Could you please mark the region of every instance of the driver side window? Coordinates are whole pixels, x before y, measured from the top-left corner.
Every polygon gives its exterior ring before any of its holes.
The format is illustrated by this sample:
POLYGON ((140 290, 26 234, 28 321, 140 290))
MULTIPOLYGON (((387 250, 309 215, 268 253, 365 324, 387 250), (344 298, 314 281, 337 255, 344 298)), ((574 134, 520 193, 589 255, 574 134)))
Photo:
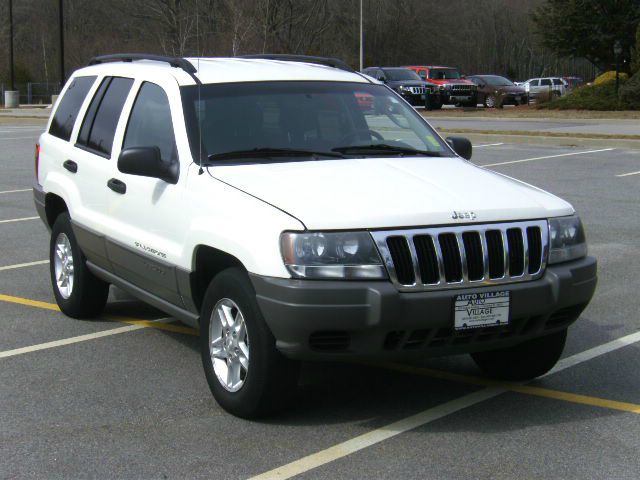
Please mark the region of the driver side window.
POLYGON ((146 82, 141 86, 130 115, 123 144, 123 149, 133 147, 148 147, 157 146, 160 151, 162 160, 169 161, 177 158, 177 153, 169 102, 166 94, 162 88, 152 83, 146 82))

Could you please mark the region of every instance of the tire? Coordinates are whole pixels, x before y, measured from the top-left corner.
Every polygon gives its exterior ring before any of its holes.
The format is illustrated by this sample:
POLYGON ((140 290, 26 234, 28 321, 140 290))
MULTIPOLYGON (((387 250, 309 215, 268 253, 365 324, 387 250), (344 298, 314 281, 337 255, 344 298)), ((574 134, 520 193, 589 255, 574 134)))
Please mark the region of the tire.
POLYGON ((491 94, 484 97, 484 106, 487 108, 494 108, 496 107, 497 99, 495 95, 491 94))
POLYGON ((103 310, 106 304, 109 291, 109 284, 95 277, 86 266, 86 260, 78 244, 72 229, 69 214, 65 212, 59 215, 54 223, 51 234, 49 252, 51 282, 56 301, 62 312, 66 315, 73 318, 90 318, 99 315, 103 310))
POLYGON ((565 345, 568 330, 564 330, 548 335, 532 339, 512 347, 492 351, 472 353, 471 355, 476 364, 483 372, 492 377, 503 380, 516 381, 530 380, 546 373, 552 369, 559 360, 565 345))
POLYGON ((200 326, 201 355, 207 381, 213 396, 224 410, 241 418, 255 418, 275 412, 284 407, 295 392, 299 373, 299 363, 286 358, 276 349, 275 340, 264 319, 257 303, 255 292, 246 272, 238 268, 230 268, 219 273, 210 284, 204 296, 200 326), (223 318, 233 319, 224 324, 223 318))

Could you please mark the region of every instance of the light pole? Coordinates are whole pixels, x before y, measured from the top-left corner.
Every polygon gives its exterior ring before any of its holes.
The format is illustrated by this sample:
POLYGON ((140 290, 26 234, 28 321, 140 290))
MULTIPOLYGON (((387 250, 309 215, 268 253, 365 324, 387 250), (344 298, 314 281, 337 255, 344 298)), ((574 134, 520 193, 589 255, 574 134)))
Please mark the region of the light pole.
POLYGON ((620 40, 616 40, 613 48, 615 59, 616 77, 616 81, 615 88, 616 94, 618 93, 619 85, 619 60, 620 56, 622 53, 622 46, 620 40))
POLYGON ((13 1, 9 0, 9 41, 9 61, 10 89, 4 92, 4 104, 5 108, 17 108, 19 105, 19 91, 16 90, 15 85, 14 53, 14 44, 13 39, 14 35, 13 20, 13 1))
POLYGON ((10 74, 10 90, 13 91, 15 90, 15 84, 14 61, 14 57, 13 38, 14 34, 13 29, 13 10, 12 6, 13 0, 9 0, 9 38, 9 52, 10 74))
POLYGON ((363 69, 363 0, 360 0, 360 44, 359 61, 360 69, 358 70, 362 71, 363 69))
POLYGON ((63 88, 66 78, 65 78, 64 55, 64 29, 63 0, 59 0, 59 50, 60 72, 60 88, 63 88))

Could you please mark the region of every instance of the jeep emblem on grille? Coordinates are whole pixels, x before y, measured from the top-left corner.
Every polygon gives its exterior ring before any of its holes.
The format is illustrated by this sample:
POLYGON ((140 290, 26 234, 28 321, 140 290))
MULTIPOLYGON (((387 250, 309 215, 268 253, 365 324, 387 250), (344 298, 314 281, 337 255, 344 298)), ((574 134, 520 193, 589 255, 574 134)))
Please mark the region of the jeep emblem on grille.
POLYGON ((474 220, 477 217, 474 211, 453 211, 452 218, 453 219, 463 220, 466 219, 474 220))

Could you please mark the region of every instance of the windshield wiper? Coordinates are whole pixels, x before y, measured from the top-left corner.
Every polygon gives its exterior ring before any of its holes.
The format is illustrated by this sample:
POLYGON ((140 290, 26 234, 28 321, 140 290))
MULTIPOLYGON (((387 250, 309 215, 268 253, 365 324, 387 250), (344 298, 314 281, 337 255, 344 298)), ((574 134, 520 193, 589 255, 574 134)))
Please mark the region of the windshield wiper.
POLYGON ((418 155, 434 157, 439 157, 441 152, 413 149, 415 148, 396 146, 382 143, 381 144, 353 145, 333 148, 332 152, 349 153, 378 153, 389 154, 412 155, 418 155))
POLYGON ((245 158, 283 157, 317 157, 346 158, 340 153, 329 151, 315 151, 299 149, 279 148, 258 148, 243 150, 238 150, 212 154, 207 157, 209 161, 225 160, 245 158))

